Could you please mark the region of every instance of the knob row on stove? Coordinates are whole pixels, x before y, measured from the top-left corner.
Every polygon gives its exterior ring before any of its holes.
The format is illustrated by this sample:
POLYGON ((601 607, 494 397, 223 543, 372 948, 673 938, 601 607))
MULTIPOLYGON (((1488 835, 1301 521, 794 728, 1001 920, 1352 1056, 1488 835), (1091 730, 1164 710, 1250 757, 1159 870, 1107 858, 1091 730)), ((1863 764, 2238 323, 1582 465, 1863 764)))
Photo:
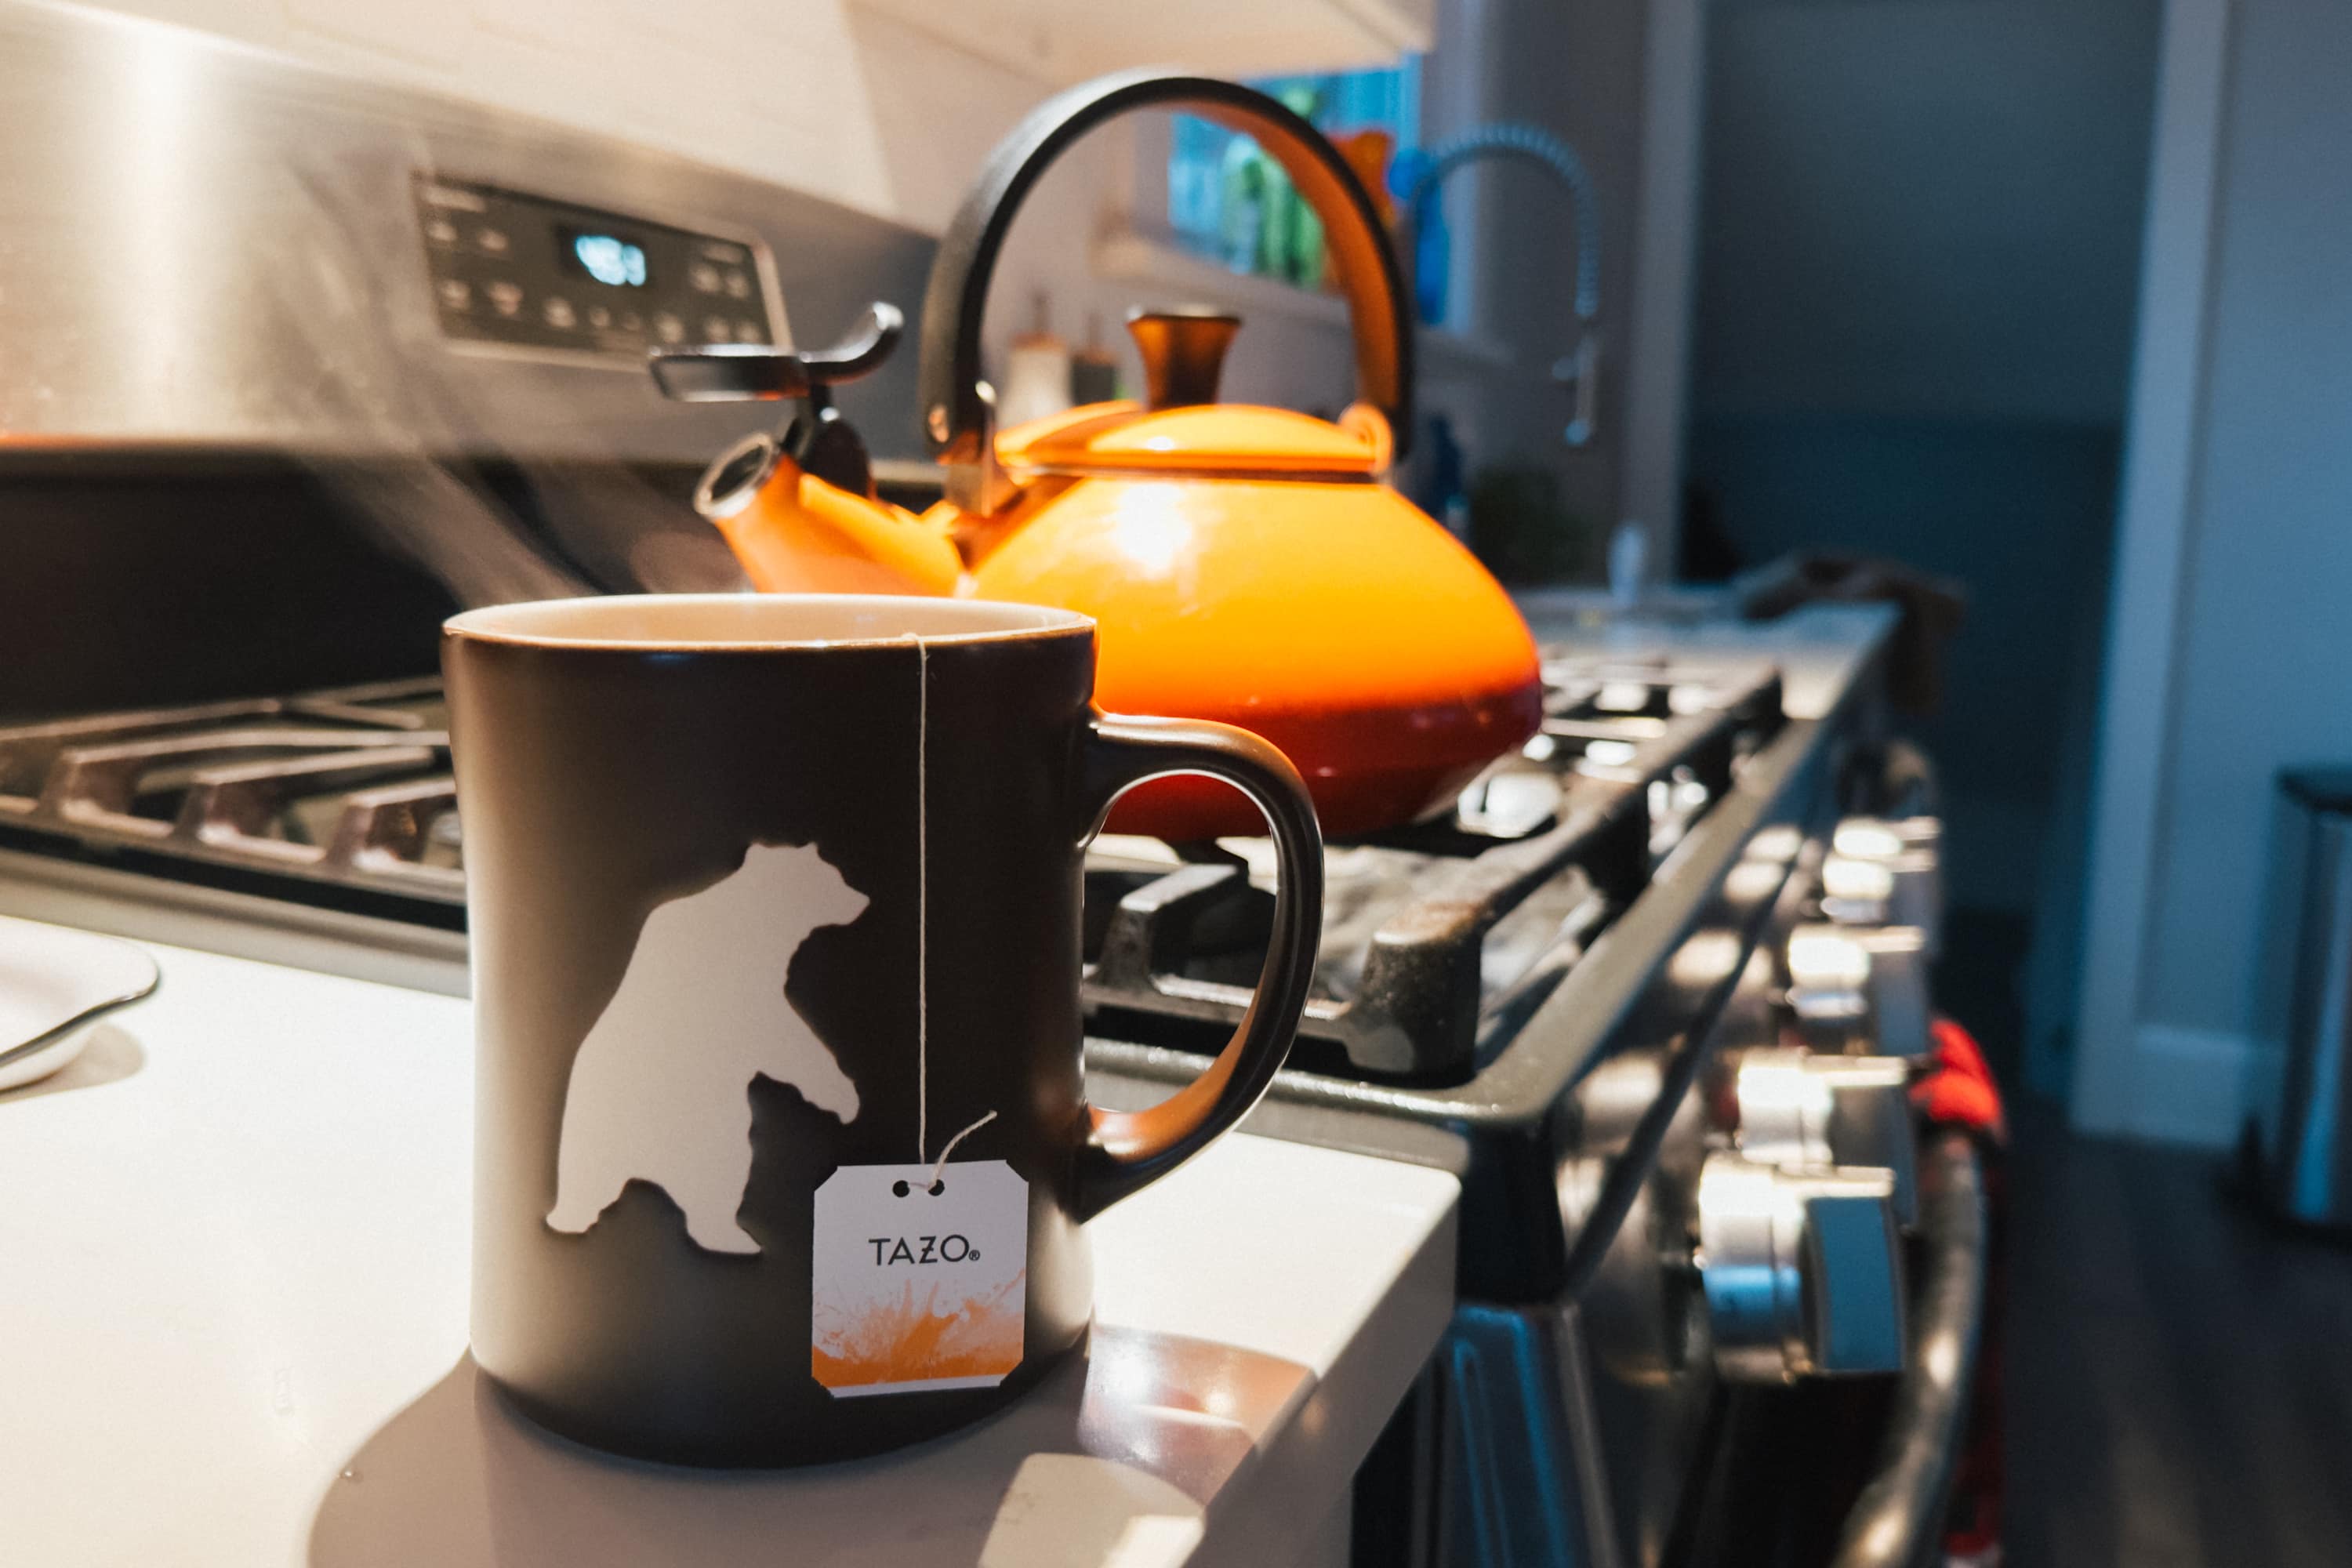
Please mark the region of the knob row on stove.
POLYGON ((1782 948, 1781 1039, 1803 1042, 1747 1049, 1731 1061, 1725 1147, 1706 1156, 1697 1183, 1696 1252, 1717 1372, 1731 1381, 1784 1383, 1808 1377, 1895 1373, 1905 1364, 1906 1342, 1901 1231, 1916 1219, 1916 1152, 1909 1094, 1911 1060, 1930 1049, 1927 973, 1940 921, 1937 821, 1849 817, 1839 824, 1820 866, 1818 893, 1782 948))
POLYGON ((1937 847, 1941 826, 1934 818, 1883 819, 1850 817, 1839 823, 1819 871, 1818 918, 1796 926, 1786 942, 1784 1002, 1799 1038, 1822 1050, 1916 1056, 1928 1051, 1929 1004, 1926 973, 1937 952, 1941 900, 1937 847))

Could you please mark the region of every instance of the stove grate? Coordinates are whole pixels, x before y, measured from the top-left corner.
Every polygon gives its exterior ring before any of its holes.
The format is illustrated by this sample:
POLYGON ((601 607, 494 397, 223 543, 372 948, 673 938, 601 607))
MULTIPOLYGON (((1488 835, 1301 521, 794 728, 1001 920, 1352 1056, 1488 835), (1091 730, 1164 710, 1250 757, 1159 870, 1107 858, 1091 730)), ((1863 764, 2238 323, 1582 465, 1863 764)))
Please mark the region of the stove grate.
MULTIPOLYGON (((1778 673, 1759 668, 1696 679, 1664 667, 1553 658, 1546 661, 1547 718, 1536 740, 1474 783, 1451 818, 1329 847, 1322 956, 1293 1064, 1344 1076, 1422 1083, 1464 1082, 1509 1038, 1709 807, 1730 789, 1741 763, 1782 723, 1778 673)), ((1227 840, 1173 852, 1178 863, 1156 869, 1130 846, 1109 846, 1089 864, 1086 993, 1092 1033, 1213 1054, 1245 1009, 1271 911, 1271 856, 1264 840, 1227 840)))
POLYGON ((100 858, 128 854, 147 869, 179 862, 271 874, 285 887, 361 889, 436 908, 418 912, 432 924, 446 923, 438 910, 463 906, 464 884, 440 683, 427 678, 270 699, 111 714, 0 730, 0 826, 14 845, 100 858))
MULTIPOLYGON (((1742 761, 1781 726, 1779 677, 1766 666, 1710 671, 1557 656, 1545 659, 1545 720, 1529 745, 1487 770, 1445 818, 1328 847, 1322 959, 1294 1061, 1309 1069, 1402 1083, 1460 1083, 1499 1051, 1735 780, 1742 761)), ((0 730, 0 844, 196 880, 228 876, 295 901, 358 907, 425 925, 463 927, 463 851, 439 682, 424 679, 278 698, 104 715, 0 730)), ((1179 847, 1104 838, 1088 856, 1084 997, 1091 1033, 1213 1055, 1245 1010, 1271 916, 1273 860, 1265 839, 1179 847)))

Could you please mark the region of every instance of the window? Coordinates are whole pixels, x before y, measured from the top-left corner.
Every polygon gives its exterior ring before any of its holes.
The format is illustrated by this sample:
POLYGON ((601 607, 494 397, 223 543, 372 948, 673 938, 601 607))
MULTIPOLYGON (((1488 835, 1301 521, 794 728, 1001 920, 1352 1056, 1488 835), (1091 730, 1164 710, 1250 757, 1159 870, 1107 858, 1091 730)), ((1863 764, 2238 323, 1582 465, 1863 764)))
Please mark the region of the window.
MULTIPOLYGON (((1188 114, 1172 117, 1167 170, 1167 220, 1179 246, 1234 269, 1315 289, 1324 282, 1322 227, 1279 166, 1259 150, 1254 139, 1188 114)), ((1387 68, 1338 74, 1264 79, 1250 84, 1284 102, 1339 144, 1385 215, 1391 205, 1387 178, 1395 156, 1420 146, 1421 61, 1413 55, 1387 68)))

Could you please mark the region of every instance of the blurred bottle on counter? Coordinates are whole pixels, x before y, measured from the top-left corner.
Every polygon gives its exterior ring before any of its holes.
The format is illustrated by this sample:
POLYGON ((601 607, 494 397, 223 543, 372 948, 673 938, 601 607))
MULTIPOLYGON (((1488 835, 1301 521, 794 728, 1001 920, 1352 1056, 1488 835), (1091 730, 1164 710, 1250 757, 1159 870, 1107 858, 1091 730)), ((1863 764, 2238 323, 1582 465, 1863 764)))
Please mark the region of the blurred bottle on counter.
POLYGON ((1621 521, 1612 535, 1608 557, 1608 586, 1612 605, 1619 610, 1631 610, 1638 605, 1645 592, 1648 549, 1647 529, 1641 521, 1628 519, 1621 521))
POLYGON ((1259 269, 1268 197, 1268 171, 1270 163, 1253 139, 1236 136, 1225 148, 1219 177, 1220 190, 1218 199, 1220 258, 1230 270, 1252 274, 1259 269))
POLYGON ((1076 406, 1117 400, 1119 393, 1117 359, 1102 337, 1102 318, 1099 312, 1088 313, 1084 344, 1071 356, 1069 380, 1069 400, 1076 406))
POLYGON ((1003 384, 999 390, 996 415, 1005 427, 1062 412, 1071 405, 1072 356, 1066 343, 1051 331, 1049 297, 1042 290, 1035 294, 1033 329, 1015 337, 1010 346, 1003 384))
MULTIPOLYGON (((1253 138, 1237 137, 1226 151, 1221 195, 1223 227, 1221 243, 1228 267, 1312 288, 1321 285, 1325 265, 1325 244, 1321 223, 1279 163, 1264 153, 1253 138)), ((1312 122, 1319 100, 1311 88, 1295 87, 1278 95, 1285 105, 1312 122)))

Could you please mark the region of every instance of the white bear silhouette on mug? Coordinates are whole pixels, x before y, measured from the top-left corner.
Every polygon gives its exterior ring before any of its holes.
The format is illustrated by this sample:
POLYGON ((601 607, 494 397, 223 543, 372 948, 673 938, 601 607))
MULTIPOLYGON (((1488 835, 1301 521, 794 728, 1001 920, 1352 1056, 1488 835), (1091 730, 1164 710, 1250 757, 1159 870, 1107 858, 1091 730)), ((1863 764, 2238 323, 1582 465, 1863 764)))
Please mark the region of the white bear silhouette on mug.
POLYGON ((585 1232, 634 1178, 660 1186, 680 1208, 691 1240, 717 1253, 757 1254, 761 1246, 737 1221, 751 1161, 749 1084, 761 1073, 797 1089, 808 1102, 846 1123, 858 1113, 859 1093, 833 1054, 784 996, 792 958, 810 932, 855 921, 869 903, 814 847, 753 844, 739 869, 705 889, 659 904, 646 919, 621 984, 581 1045, 570 1071, 558 1154, 558 1196, 546 1222, 559 1232, 585 1232))

